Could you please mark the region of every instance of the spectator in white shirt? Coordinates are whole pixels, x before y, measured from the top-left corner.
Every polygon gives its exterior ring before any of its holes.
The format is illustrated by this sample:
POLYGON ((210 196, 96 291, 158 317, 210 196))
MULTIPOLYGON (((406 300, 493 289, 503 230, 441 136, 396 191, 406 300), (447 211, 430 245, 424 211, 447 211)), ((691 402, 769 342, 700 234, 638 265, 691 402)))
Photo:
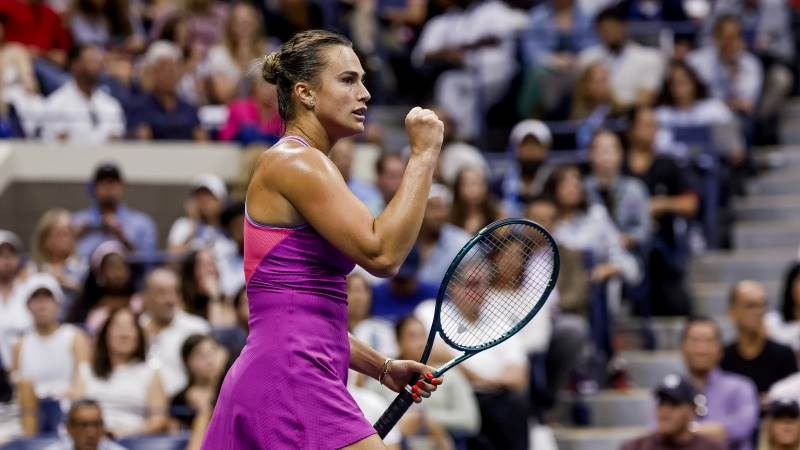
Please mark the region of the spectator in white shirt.
POLYGON ((92 45, 77 45, 70 50, 68 66, 73 78, 55 91, 46 99, 41 118, 42 137, 46 139, 56 139, 77 142, 100 143, 124 137, 125 119, 122 108, 118 101, 99 87, 98 82, 103 68, 104 54, 100 48, 92 45))
POLYGON ((210 325, 202 318, 187 313, 180 309, 181 300, 179 276, 173 271, 166 268, 159 268, 154 270, 147 276, 144 287, 144 312, 140 318, 140 323, 145 331, 149 346, 146 360, 159 368, 163 375, 164 388, 168 396, 172 397, 183 389, 187 382, 187 375, 181 359, 181 347, 188 336, 195 334, 209 334, 210 325))
POLYGON ((167 240, 168 251, 178 253, 205 248, 211 248, 219 240, 225 238, 220 222, 221 213, 227 198, 227 189, 223 180, 215 174, 205 173, 196 176, 192 181, 192 192, 185 204, 186 216, 178 218, 172 225, 167 240))
POLYGON ((652 104, 658 92, 664 69, 664 60, 659 51, 642 46, 630 40, 627 35, 625 11, 619 6, 612 6, 601 11, 595 19, 601 43, 585 50, 579 55, 578 64, 583 69, 600 60, 610 73, 613 98, 622 106, 627 107, 652 104))
POLYGON ((22 266, 20 255, 22 251, 22 243, 16 234, 6 230, 0 230, 0 357, 5 367, 11 367, 12 346, 20 336, 32 327, 32 319, 22 294, 23 286, 22 266))

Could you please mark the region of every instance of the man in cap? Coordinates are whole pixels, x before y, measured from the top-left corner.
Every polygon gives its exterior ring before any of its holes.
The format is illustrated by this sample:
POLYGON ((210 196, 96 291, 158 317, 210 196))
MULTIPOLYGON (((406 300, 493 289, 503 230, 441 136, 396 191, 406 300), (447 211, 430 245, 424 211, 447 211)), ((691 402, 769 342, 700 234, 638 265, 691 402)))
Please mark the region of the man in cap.
POLYGON ((177 219, 172 225, 167 240, 167 246, 169 251, 178 253, 203 248, 210 248, 219 240, 224 238, 224 234, 221 224, 221 214, 227 199, 227 189, 223 180, 219 176, 209 173, 197 175, 192 181, 192 188, 190 196, 185 205, 185 216, 177 219))
POLYGON ((795 400, 783 398, 775 400, 768 404, 765 410, 765 418, 763 422, 759 439, 759 449, 776 450, 796 450, 800 445, 800 406, 795 400))
POLYGON ((123 202, 124 190, 124 181, 119 167, 112 163, 103 163, 97 167, 94 173, 91 186, 91 192, 94 202, 89 208, 76 212, 73 216, 73 221, 78 231, 79 238, 77 251, 82 258, 88 259, 95 248, 101 243, 108 240, 117 240, 124 244, 130 251, 141 253, 150 253, 156 250, 157 234, 155 222, 145 213, 128 208, 123 202))
POLYGON ((89 340, 82 330, 70 324, 62 324, 59 319, 60 305, 63 301, 63 293, 58 282, 52 275, 37 273, 27 278, 23 290, 23 296, 33 319, 33 329, 21 337, 14 347, 12 370, 19 378, 28 380, 32 383, 39 405, 39 433, 57 433, 62 417, 60 402, 68 399, 79 389, 78 368, 81 364, 89 361, 89 340))
POLYGON ((394 322, 411 313, 422 301, 435 298, 437 294, 439 286, 434 284, 418 280, 418 274, 420 259, 418 249, 414 246, 401 266, 397 274, 390 279, 376 285, 373 289, 372 315, 381 317, 394 322))
POLYGON ((665 377, 655 391, 657 402, 656 418, 657 422, 656 430, 650 434, 631 441, 625 444, 621 450, 659 450, 663 449, 678 450, 721 450, 725 448, 721 442, 695 433, 692 430, 696 414, 695 398, 699 394, 686 378, 676 374, 670 374, 665 377))
POLYGON ((502 189, 503 197, 503 205, 505 212, 512 216, 521 216, 527 203, 540 194, 552 169, 546 164, 552 142, 552 136, 548 127, 541 121, 529 119, 519 123, 512 129, 509 141, 513 159, 503 179, 502 189))
POLYGON ((470 236, 460 228, 448 222, 452 204, 452 194, 448 187, 436 183, 431 186, 417 244, 420 256, 420 266, 418 272, 418 277, 420 281, 439 286, 452 260, 469 240, 470 236))
POLYGON ((22 292, 23 288, 22 265, 20 255, 23 249, 21 241, 17 235, 10 231, 0 229, 0 356, 5 367, 11 367, 11 350, 15 341, 32 326, 32 320, 29 312, 26 307, 22 292))

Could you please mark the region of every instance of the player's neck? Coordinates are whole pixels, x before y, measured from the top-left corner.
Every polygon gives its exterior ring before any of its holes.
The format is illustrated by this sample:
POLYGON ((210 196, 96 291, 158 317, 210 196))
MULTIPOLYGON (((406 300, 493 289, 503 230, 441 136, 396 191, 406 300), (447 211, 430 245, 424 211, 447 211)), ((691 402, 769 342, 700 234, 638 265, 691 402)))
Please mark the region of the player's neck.
POLYGON ((287 124, 286 129, 285 136, 291 135, 300 137, 306 140, 310 146, 315 148, 321 151, 327 155, 334 143, 328 135, 321 123, 312 114, 311 116, 305 115, 294 120, 287 124))

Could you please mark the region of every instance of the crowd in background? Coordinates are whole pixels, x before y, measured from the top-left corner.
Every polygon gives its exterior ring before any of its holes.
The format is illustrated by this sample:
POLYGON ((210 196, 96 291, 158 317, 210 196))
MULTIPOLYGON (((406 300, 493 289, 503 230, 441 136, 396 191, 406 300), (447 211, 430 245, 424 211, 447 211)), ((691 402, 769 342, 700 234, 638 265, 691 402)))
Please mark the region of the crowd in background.
MULTIPOLYGON (((391 357, 417 359, 424 347, 434 297, 451 260, 471 235, 498 218, 529 217, 552 231, 561 248, 561 278, 548 304, 521 335, 451 371, 439 392, 406 415, 387 442, 396 448, 528 449, 529 420, 556 426, 553 410, 558 392, 631 387, 616 357, 614 322, 620 317, 691 316, 686 270, 692 253, 731 246, 732 199, 746 194, 746 180, 759 170, 753 147, 778 143, 778 112, 797 85, 800 4, 781 0, 586 0, 343 0, 337 1, 105 0, 0 0, 0 136, 93 144, 123 139, 229 141, 264 149, 282 135, 275 90, 258 77, 257 61, 298 30, 323 27, 348 35, 363 62, 374 104, 423 104, 435 109, 445 123, 445 141, 418 240, 396 277, 381 281, 357 269, 348 279, 350 332, 391 357)), ((199 448, 222 375, 246 342, 248 309, 243 267, 244 198, 213 173, 198 175, 167 236, 157 236, 154 219, 126 204, 124 168, 108 162, 93 169, 86 210, 50 209, 26 238, 0 230, 0 360, 2 364, 0 442, 19 435, 60 435, 106 444, 133 436, 183 432, 190 448, 199 448)), ((725 347, 718 326, 708 318, 691 319, 681 337, 687 377, 668 377, 658 388, 657 429, 677 436, 698 419, 703 440, 679 448, 777 449, 781 439, 797 448, 800 437, 800 382, 796 357, 800 342, 800 265, 787 272, 782 310, 767 311, 766 293, 759 282, 744 280, 731 287, 730 308, 738 339, 725 347)), ((329 155, 355 193, 377 216, 399 188, 407 153, 386 139, 391 123, 369 122, 366 135, 338 142, 329 155), (382 148, 370 180, 355 175, 352 165, 360 140, 382 148)), ((373 380, 351 373, 350 390, 371 421, 379 416, 394 395, 373 380)), ((513 254, 499 262, 519 271, 524 262, 513 254)), ((642 346, 653 349, 653 335, 643 327, 642 346)))

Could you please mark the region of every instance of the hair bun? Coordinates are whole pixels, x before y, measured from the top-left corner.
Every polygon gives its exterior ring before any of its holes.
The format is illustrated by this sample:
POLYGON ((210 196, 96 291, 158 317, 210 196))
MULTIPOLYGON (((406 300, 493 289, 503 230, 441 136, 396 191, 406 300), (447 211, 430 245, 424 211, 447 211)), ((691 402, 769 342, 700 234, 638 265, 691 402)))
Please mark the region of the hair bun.
POLYGON ((277 85, 280 72, 281 71, 278 51, 267 54, 264 58, 262 69, 262 76, 265 81, 270 84, 277 85))

